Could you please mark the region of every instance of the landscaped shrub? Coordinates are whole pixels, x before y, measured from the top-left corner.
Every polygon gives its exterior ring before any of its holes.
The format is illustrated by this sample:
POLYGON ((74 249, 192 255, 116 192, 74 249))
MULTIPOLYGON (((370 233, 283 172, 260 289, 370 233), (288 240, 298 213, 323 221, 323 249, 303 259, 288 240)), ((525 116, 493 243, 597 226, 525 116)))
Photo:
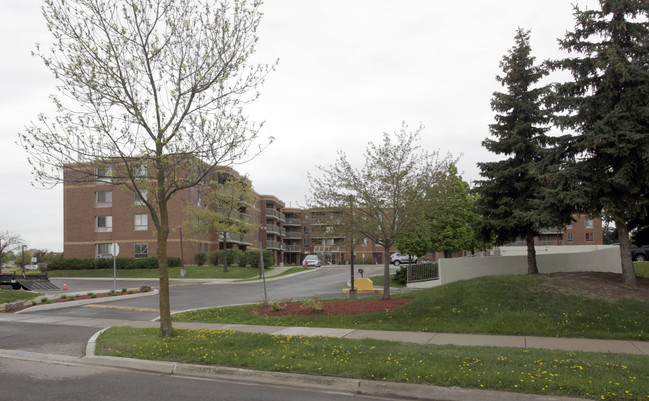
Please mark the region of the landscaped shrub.
MULTIPOLYGON (((49 270, 70 270, 93 269, 113 269, 113 258, 97 259, 88 259, 66 258, 61 257, 53 260, 48 267, 49 270)), ((115 265, 117 269, 158 269, 158 262, 156 257, 148 257, 135 259, 131 258, 116 258, 115 265)), ((176 257, 168 257, 168 267, 180 267, 180 258, 176 257)))
POLYGON ((213 266, 217 266, 218 264, 218 259, 219 261, 218 255, 219 251, 212 251, 207 254, 207 261, 209 265, 213 266))
MULTIPOLYGON (((247 250, 245 253, 245 261, 246 265, 251 266, 249 267, 259 268, 259 250, 247 250)), ((265 269, 273 266, 274 262, 272 251, 268 250, 264 250, 263 253, 264 267, 265 269)))
POLYGON ((398 283, 399 284, 403 285, 407 284, 407 266, 403 265, 405 266, 401 266, 399 270, 395 273, 394 277, 394 281, 398 283))
POLYGON ((204 252, 199 252, 193 255, 195 256, 193 257, 195 264, 199 266, 203 266, 207 260, 207 254, 204 252))

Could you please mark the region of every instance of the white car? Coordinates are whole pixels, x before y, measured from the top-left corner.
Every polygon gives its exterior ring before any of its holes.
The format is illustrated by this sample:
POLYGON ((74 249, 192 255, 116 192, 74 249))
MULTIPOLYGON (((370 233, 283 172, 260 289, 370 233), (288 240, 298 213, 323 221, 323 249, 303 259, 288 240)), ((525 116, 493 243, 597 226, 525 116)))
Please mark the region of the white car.
POLYGON ((321 267, 321 264, 319 259, 317 255, 307 255, 304 260, 303 262, 303 266, 304 268, 313 267, 321 267))
POLYGON ((418 259, 417 256, 412 255, 401 254, 397 252, 390 255, 390 263, 396 265, 394 266, 398 266, 402 263, 411 263, 416 264, 418 259))

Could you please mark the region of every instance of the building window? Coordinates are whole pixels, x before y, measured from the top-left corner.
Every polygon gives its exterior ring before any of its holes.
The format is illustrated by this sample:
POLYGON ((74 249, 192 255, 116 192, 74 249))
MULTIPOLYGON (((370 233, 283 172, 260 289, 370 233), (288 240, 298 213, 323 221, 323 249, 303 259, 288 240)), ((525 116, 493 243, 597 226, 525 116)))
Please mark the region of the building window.
POLYGON ((145 205, 145 204, 144 200, 147 199, 147 190, 145 189, 140 191, 140 192, 142 196, 141 198, 137 192, 134 193, 134 205, 136 206, 140 206, 145 205))
POLYGON ((330 246, 334 245, 334 239, 332 238, 322 239, 322 245, 326 246, 330 246))
POLYGON ((110 243, 99 243, 97 244, 96 245, 96 258, 107 258, 112 257, 112 244, 110 243))
POLYGON ((308 227, 306 226, 302 227, 304 228, 304 234, 308 234, 309 232, 308 227))
POLYGON ((105 207, 112 207, 112 191, 100 191, 95 193, 96 194, 95 199, 96 203, 96 207, 100 208, 105 207))
POLYGON ((144 258, 148 257, 148 243, 144 242, 140 242, 142 243, 135 243, 134 246, 134 257, 137 258, 144 258))
POLYGON ((367 243, 367 238, 363 238, 361 242, 361 245, 365 247, 366 247, 368 242, 367 243))
POLYGON ((591 242, 594 241, 594 233, 585 233, 585 239, 587 242, 591 242))
POLYGON ((109 183, 111 182, 112 172, 112 168, 110 167, 97 167, 95 171, 96 178, 96 182, 99 183, 109 183))
POLYGON ((567 233, 567 242, 570 243, 574 242, 574 238, 573 233, 567 233))
POLYGON ((308 239, 304 239, 304 247, 307 248, 309 247, 309 241, 308 239))
POLYGON ((134 215, 134 230, 137 231, 147 231, 148 227, 148 215, 146 214, 138 214, 134 215))
POLYGON ((588 229, 593 229, 594 227, 594 221, 591 219, 586 219, 585 222, 585 228, 588 229))
POLYGON ((96 219, 96 232, 112 232, 112 216, 97 216, 96 219))
POLYGON ((134 166, 133 173, 135 178, 146 178, 148 174, 148 170, 146 165, 144 164, 139 164, 134 166))
POLYGON ((573 224, 571 223, 567 225, 566 224, 566 229, 571 230, 573 229, 573 224))

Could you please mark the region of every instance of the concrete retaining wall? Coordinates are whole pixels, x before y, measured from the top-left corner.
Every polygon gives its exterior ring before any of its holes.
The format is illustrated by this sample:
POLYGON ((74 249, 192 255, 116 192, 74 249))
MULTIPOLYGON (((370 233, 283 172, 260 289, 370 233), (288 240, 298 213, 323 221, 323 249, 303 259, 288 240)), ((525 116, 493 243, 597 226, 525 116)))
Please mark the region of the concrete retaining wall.
MULTIPOLYGON (((527 274, 527 254, 515 254, 510 256, 478 257, 439 259, 439 279, 425 282, 408 284, 408 288, 428 288, 477 277, 508 274, 527 274)), ((540 273, 591 271, 621 273, 620 254, 618 246, 598 246, 593 250, 582 252, 574 252, 570 253, 558 252, 537 253, 537 264, 540 273)))

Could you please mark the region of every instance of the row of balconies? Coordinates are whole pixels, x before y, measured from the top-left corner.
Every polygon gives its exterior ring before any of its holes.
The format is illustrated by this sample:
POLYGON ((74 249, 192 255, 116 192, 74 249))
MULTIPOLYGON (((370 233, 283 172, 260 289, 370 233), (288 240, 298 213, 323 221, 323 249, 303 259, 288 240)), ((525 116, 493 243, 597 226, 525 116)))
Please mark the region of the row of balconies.
POLYGON ((282 242, 268 240, 266 244, 267 249, 280 250, 285 252, 300 253, 301 253, 303 249, 302 246, 298 245, 287 245, 280 243, 282 242))
POLYGON ((273 209, 266 209, 266 219, 271 218, 276 219, 284 223, 286 219, 285 214, 273 209))

